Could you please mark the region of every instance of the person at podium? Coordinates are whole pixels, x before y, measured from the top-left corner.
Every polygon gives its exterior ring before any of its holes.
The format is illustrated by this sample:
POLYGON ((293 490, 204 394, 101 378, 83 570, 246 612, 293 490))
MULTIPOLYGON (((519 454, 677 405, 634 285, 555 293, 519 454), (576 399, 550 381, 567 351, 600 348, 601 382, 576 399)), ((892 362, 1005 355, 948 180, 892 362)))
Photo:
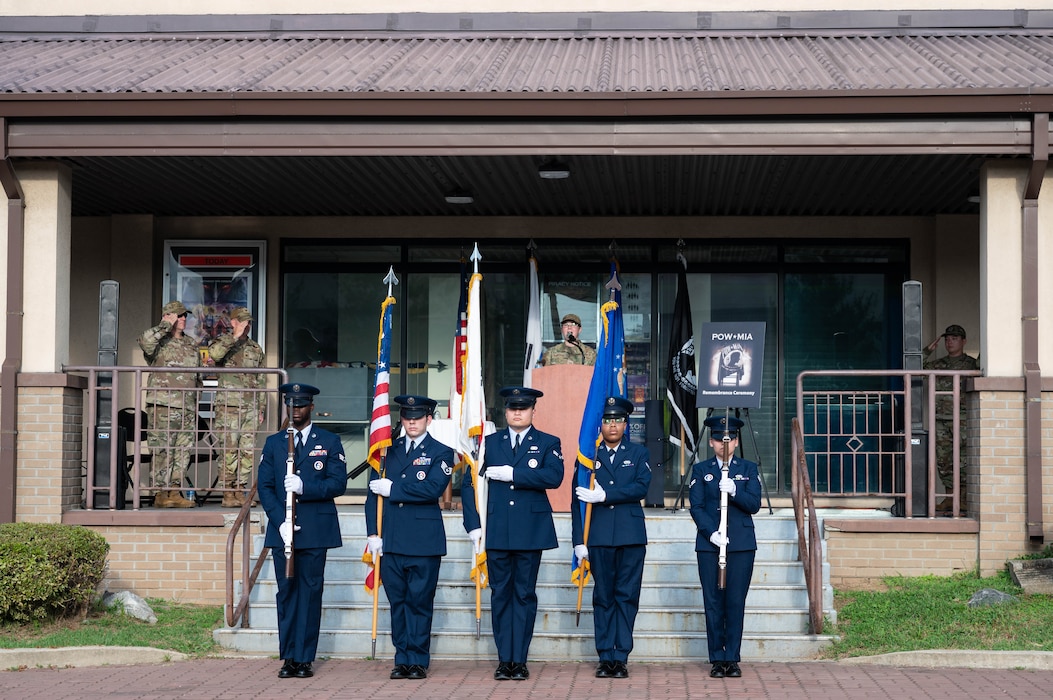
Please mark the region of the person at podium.
POLYGON ((597 351, 581 342, 580 335, 582 326, 580 317, 574 314, 565 314, 561 321, 561 332, 563 341, 559 344, 549 348, 542 354, 541 365, 546 366, 560 364, 595 365, 597 351))

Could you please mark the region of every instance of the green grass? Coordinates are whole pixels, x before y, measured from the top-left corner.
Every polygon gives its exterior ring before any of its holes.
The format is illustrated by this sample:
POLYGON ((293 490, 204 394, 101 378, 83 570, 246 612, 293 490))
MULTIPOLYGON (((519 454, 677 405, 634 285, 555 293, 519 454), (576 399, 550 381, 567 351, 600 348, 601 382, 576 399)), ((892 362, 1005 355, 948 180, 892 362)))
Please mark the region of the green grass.
POLYGON ((24 625, 5 625, 0 628, 0 648, 84 646, 98 645, 109 646, 146 646, 175 651, 194 656, 206 656, 219 650, 212 638, 212 631, 223 623, 222 607, 181 604, 152 598, 149 603, 157 618, 157 623, 152 625, 115 611, 94 610, 83 620, 64 620, 24 625))
POLYGON ((835 605, 838 610, 838 625, 825 631, 840 635, 841 639, 825 650, 825 658, 837 658, 916 650, 947 649, 1053 651, 1053 596, 1041 595, 1025 596, 1005 572, 989 578, 981 578, 969 573, 948 577, 888 577, 883 580, 888 590, 875 592, 846 592, 835 595, 835 605), (991 588, 1017 596, 1018 602, 1005 605, 971 608, 967 604, 972 595, 983 588, 991 588))

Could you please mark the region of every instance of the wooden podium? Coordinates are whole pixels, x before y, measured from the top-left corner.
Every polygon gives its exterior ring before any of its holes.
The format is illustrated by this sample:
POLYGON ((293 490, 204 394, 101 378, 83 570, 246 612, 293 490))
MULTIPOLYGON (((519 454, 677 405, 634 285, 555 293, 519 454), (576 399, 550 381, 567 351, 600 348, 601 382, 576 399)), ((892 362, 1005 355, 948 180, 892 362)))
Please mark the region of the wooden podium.
POLYGON ((533 423, 538 430, 560 437, 566 471, 560 488, 548 490, 549 498, 554 512, 570 512, 579 433, 593 371, 593 366, 562 364, 537 368, 532 371, 532 386, 543 392, 544 396, 538 400, 533 423))

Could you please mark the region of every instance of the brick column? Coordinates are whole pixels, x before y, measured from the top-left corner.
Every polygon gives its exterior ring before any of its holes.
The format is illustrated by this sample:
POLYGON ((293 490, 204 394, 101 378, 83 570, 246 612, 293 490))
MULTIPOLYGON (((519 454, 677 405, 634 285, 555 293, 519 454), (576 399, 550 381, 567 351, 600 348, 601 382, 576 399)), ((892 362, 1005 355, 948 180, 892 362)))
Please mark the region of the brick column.
POLYGON ((83 379, 57 374, 22 374, 19 379, 18 453, 16 521, 61 522, 62 514, 71 508, 79 507, 83 499, 83 442, 85 434, 83 427, 83 379))

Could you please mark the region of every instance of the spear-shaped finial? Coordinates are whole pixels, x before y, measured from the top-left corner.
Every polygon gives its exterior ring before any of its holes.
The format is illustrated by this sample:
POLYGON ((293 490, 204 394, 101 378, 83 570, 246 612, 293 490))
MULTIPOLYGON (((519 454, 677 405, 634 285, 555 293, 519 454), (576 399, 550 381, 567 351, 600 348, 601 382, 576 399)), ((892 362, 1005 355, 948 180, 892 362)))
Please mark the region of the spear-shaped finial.
POLYGON ((383 280, 384 283, 387 283, 388 287, 388 296, 392 296, 392 291, 393 285, 398 285, 399 281, 395 274, 392 266, 389 267, 389 271, 383 280))
POLYGON ((677 249, 676 260, 681 263, 685 270, 687 269, 687 261, 684 255, 685 243, 682 238, 677 240, 677 249))
POLYGON ((618 275, 616 271, 613 271, 610 280, 605 284, 605 288, 610 289, 610 301, 615 299, 616 292, 620 291, 622 287, 618 279, 618 275))
POLYGON ((478 266, 479 262, 482 258, 481 254, 480 254, 477 242, 476 242, 472 253, 470 259, 474 264, 474 273, 478 274, 478 266))

